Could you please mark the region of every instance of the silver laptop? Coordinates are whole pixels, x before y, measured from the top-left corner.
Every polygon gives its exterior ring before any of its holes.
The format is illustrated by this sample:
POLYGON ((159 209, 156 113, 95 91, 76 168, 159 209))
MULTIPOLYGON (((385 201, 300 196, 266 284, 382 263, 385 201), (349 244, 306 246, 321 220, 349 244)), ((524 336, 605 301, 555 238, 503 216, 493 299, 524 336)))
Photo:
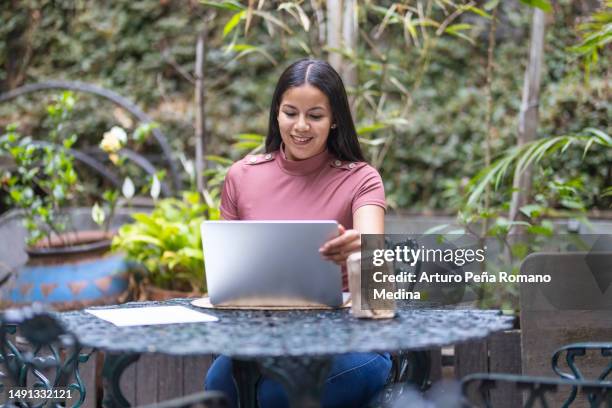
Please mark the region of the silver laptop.
POLYGON ((201 226, 208 294, 212 305, 260 306, 288 306, 325 305, 338 308, 342 303, 342 281, 340 267, 333 262, 324 260, 318 250, 322 244, 337 235, 338 225, 335 221, 204 221, 201 226))

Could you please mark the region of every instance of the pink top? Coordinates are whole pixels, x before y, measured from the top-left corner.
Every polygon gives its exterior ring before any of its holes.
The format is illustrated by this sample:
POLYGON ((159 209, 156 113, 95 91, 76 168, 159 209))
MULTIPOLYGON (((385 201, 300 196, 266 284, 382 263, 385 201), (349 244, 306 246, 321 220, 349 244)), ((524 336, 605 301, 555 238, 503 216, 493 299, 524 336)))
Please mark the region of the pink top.
MULTIPOLYGON (((353 213, 360 207, 366 205, 377 205, 386 209, 384 189, 381 177, 375 169, 366 163, 340 161, 325 151, 309 159, 298 161, 287 160, 282 149, 272 153, 248 156, 233 164, 226 175, 221 198, 221 214, 225 220, 335 220, 348 229, 353 229, 353 213)), ((343 291, 348 289, 346 268, 342 267, 343 291)))
POLYGON ((272 153, 248 156, 232 165, 226 176, 221 199, 221 214, 225 220, 335 220, 348 229, 353 228, 353 214, 359 207, 370 204, 386 208, 384 189, 380 175, 373 167, 363 162, 356 163, 337 160, 326 151, 306 160, 296 161, 286 160, 284 152, 280 150, 272 153))

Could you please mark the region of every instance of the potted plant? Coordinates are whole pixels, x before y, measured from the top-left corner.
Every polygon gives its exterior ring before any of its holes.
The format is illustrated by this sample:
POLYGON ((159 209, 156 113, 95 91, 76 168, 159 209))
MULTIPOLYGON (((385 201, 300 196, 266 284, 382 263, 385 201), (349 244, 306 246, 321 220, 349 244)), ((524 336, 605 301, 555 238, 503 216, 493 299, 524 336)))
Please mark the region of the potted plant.
POLYGON ((202 250, 200 224, 206 219, 215 220, 219 219, 219 209, 212 199, 205 202, 199 192, 184 192, 181 199, 169 198, 157 200, 152 214, 140 213, 132 214, 134 222, 122 226, 113 240, 113 249, 125 253, 128 259, 135 261, 144 266, 144 273, 135 275, 133 288, 137 291, 137 295, 140 299, 161 300, 176 297, 198 296, 205 292, 204 256, 202 250))
MULTIPOLYGON (((105 190, 100 197, 102 204, 95 202, 90 213, 94 223, 90 223, 82 217, 75 219, 75 215, 68 210, 80 197, 85 190, 78 177, 73 147, 77 141, 77 134, 65 134, 75 100, 71 92, 65 92, 46 109, 51 128, 44 143, 19 134, 15 125, 9 126, 5 134, 0 137, 0 154, 10 158, 14 164, 0 173, 0 188, 5 191, 10 206, 20 210, 27 233, 27 264, 17 270, 9 283, 4 286, 2 298, 13 304, 37 302, 53 303, 56 308, 63 309, 119 300, 127 287, 127 272, 131 266, 120 254, 109 254, 112 237, 111 222, 118 206, 119 192, 114 189, 105 190)), ((123 164, 119 151, 127 142, 127 135, 123 129, 116 127, 105 134, 100 146, 109 155, 109 159, 120 168, 123 164)), ((122 189, 124 196, 129 199, 134 195, 135 187, 130 178, 126 176, 122 189)), ((143 130, 138 128, 138 136, 142 138, 143 130)))

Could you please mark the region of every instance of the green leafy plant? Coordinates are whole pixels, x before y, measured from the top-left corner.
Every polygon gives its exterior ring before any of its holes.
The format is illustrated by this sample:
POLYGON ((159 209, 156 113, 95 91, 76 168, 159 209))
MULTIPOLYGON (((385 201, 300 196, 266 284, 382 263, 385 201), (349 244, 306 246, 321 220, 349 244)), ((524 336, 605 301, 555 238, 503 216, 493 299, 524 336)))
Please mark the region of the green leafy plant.
MULTIPOLYGON (((17 124, 9 125, 5 134, 0 137, 0 155, 9 158, 12 162, 0 175, 0 187, 6 192, 9 205, 20 209, 24 215, 24 224, 28 232, 27 244, 35 245, 44 240, 43 245, 52 246, 72 244, 79 234, 71 224, 70 214, 66 211, 68 207, 90 202, 84 187, 77 174, 75 155, 77 136, 70 126, 77 100, 71 92, 66 91, 59 95, 47 108, 48 133, 36 140, 31 136, 23 136, 17 130, 17 124)), ((135 144, 144 142, 156 124, 148 123, 136 128, 132 137, 128 138, 126 131, 117 126, 106 132, 100 146, 102 150, 106 152, 115 169, 125 175, 121 192, 128 201, 136 194, 136 187, 128 175, 130 168, 121 151, 131 139, 135 144)), ((92 218, 107 234, 119 202, 120 191, 110 188, 100 194, 101 204, 96 200, 91 210, 92 218)), ((145 191, 150 188, 151 194, 155 199, 159 194, 159 183, 164 174, 160 173, 152 177, 152 181, 141 188, 145 191)))
MULTIPOLYGON (((588 127, 606 128, 612 109, 606 56, 610 45, 598 49, 599 64, 592 64, 588 86, 583 83, 582 59, 566 51, 590 35, 579 24, 594 22, 592 2, 468 0, 440 1, 378 2, 358 0, 358 48, 345 59, 358 67, 358 85, 347 90, 353 98, 358 129, 399 117, 406 123, 380 128, 364 135, 367 158, 379 165, 390 205, 412 211, 456 212, 467 179, 484 166, 483 139, 489 133, 493 155, 514 144, 517 113, 523 77, 522 69, 527 53, 531 4, 555 4, 548 18, 540 110, 542 134, 564 135, 588 127), (491 132, 486 132, 485 86, 486 36, 497 3, 499 11, 491 90, 491 132)), ((101 3, 65 2, 58 8, 51 2, 29 1, 0 3, 0 14, 6 23, 0 26, 0 36, 7 39, 0 47, 0 86, 4 92, 23 84, 56 77, 59 69, 66 76, 101 84, 128 97, 161 124, 175 152, 192 151, 195 37, 206 21, 206 100, 207 154, 237 159, 233 154, 231 134, 265 132, 271 90, 285 64, 307 55, 323 59, 342 51, 325 48, 326 18, 325 2, 261 2, 229 1, 191 2, 187 8, 181 2, 116 0, 110 8, 101 3), (283 23, 290 31, 267 16, 283 23)), ((100 105, 100 99, 82 96, 72 115, 80 145, 96 145, 99 135, 118 123, 127 128, 112 105, 100 105)), ((20 98, 13 103, 0 104, 0 127, 19 118, 24 127, 38 127, 43 113, 36 98, 20 98)), ((585 187, 590 196, 607 176, 599 171, 603 157, 590 154, 583 162, 576 154, 564 164, 570 175, 586 174, 585 187)), ((587 209, 606 209, 599 201, 586 201, 587 209)), ((159 153, 150 147, 145 153, 159 153)))
POLYGON ((205 203, 198 192, 183 192, 182 199, 168 198, 158 200, 151 214, 139 213, 132 215, 134 222, 122 226, 113 241, 112 249, 126 253, 127 257, 142 264, 146 270, 146 281, 159 288, 202 293, 205 289, 204 268, 200 229, 200 224, 207 219, 214 220, 219 219, 219 209, 205 203))
MULTIPOLYGON (((602 154, 594 150, 604 150, 605 157, 612 147, 612 138, 600 129, 588 128, 576 134, 553 137, 545 137, 507 150, 489 166, 482 170, 470 180, 467 186, 462 209, 459 213, 458 221, 463 227, 463 231, 481 239, 486 237, 497 239, 503 249, 500 254, 488 268, 510 271, 514 274, 519 274, 520 262, 529 253, 535 251, 553 235, 555 231, 551 218, 560 217, 571 217, 587 222, 584 194, 585 189, 583 177, 570 177, 552 169, 549 164, 550 160, 556 157, 556 161, 563 160, 578 147, 583 160, 590 154, 602 154), (531 165, 534 169, 533 196, 530 202, 519 209, 523 217, 519 220, 511 220, 507 218, 512 191, 512 179, 517 178, 531 165), (487 186, 495 193, 496 200, 487 209, 483 204, 487 186), (520 237, 510 235, 515 226, 523 229, 520 237)), ((484 284, 475 286, 482 307, 494 307, 509 310, 517 307, 518 286, 514 284, 500 284, 490 285, 484 284)), ((600 196, 607 196, 611 187, 604 187, 600 196)))
POLYGON ((10 204, 24 212, 24 223, 28 233, 27 243, 32 245, 46 238, 48 241, 52 235, 64 240, 62 233, 69 229, 69 220, 62 210, 75 196, 80 190, 74 164, 74 158, 68 151, 77 140, 77 134, 63 135, 63 125, 69 118, 75 103, 73 95, 69 92, 65 92, 47 107, 47 113, 52 126, 47 138, 48 142, 35 143, 31 137, 18 134, 16 125, 9 126, 6 133, 0 139, 0 155, 6 155, 13 160, 14 164, 2 173, 1 186, 7 192, 10 204))
POLYGON ((570 48, 570 51, 576 53, 582 57, 584 63, 585 73, 585 77, 588 83, 591 67, 599 61, 600 55, 606 45, 612 41, 612 1, 606 0, 599 11, 595 12, 588 21, 580 25, 579 29, 582 35, 582 39, 580 43, 570 48))
POLYGON ((468 188, 470 192, 467 199, 467 205, 472 206, 478 203, 482 197, 487 185, 491 185, 497 190, 510 169, 514 169, 515 178, 525 171, 530 165, 540 163, 544 158, 549 158, 558 152, 562 154, 572 146, 581 146, 583 159, 595 144, 607 149, 612 149, 612 138, 602 130, 588 128, 579 134, 544 138, 509 149, 494 163, 480 172, 472 179, 468 188))

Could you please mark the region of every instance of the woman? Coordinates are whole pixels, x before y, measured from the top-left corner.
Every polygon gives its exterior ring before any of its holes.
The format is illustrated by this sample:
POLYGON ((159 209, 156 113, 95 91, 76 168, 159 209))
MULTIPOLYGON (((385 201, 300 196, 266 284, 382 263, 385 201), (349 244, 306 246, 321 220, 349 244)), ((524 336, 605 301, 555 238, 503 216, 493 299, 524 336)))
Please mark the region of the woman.
MULTIPOLYGON (((221 213, 225 220, 337 220, 339 224, 339 235, 324 244, 319 250, 323 257, 342 266, 344 288, 347 289, 346 260, 351 253, 360 250, 360 234, 384 234, 385 197, 381 178, 376 170, 367 164, 361 151, 343 83, 339 75, 327 62, 303 58, 285 69, 278 82, 272 99, 265 155, 249 155, 233 165, 227 173, 222 194, 221 213)), ((383 387, 391 367, 390 355, 374 353, 351 353, 335 357, 323 390, 322 407, 358 407, 366 405, 383 387)), ((211 366, 206 379, 206 389, 224 391, 237 407, 236 391, 231 375, 231 359, 221 356, 211 366)), ((280 384, 263 376, 258 385, 258 398, 260 407, 288 407, 287 396, 280 384)))

